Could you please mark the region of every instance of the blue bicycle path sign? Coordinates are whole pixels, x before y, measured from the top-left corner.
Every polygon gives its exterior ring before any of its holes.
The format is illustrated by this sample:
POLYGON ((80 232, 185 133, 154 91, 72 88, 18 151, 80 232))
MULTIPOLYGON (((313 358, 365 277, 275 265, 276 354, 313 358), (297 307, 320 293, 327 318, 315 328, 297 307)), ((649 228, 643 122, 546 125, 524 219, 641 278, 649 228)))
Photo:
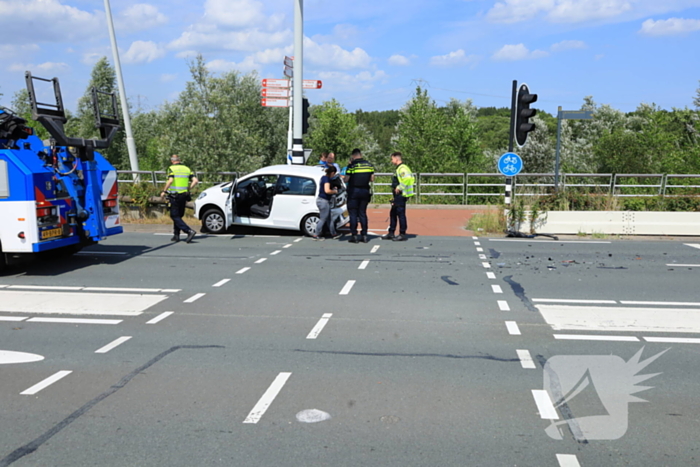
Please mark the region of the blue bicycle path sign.
POLYGON ((523 163, 522 158, 518 155, 514 153, 509 152, 502 155, 499 159, 498 164, 499 172, 508 177, 511 177, 516 175, 522 171, 523 167, 523 163))

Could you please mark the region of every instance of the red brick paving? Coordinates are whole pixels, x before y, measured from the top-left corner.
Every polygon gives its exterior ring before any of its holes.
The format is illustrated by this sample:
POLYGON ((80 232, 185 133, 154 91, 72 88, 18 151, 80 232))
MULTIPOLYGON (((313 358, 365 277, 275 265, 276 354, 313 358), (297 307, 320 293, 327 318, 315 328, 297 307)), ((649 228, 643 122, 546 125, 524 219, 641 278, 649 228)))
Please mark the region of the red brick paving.
MULTIPOLYGON (((445 207, 409 206, 407 210, 408 234, 423 236, 472 236, 473 232, 466 230, 467 221, 476 213, 483 212, 484 208, 459 208, 445 207)), ((370 206, 368 209, 369 231, 381 234, 385 233, 389 223, 389 206, 380 205, 375 207, 370 206)))

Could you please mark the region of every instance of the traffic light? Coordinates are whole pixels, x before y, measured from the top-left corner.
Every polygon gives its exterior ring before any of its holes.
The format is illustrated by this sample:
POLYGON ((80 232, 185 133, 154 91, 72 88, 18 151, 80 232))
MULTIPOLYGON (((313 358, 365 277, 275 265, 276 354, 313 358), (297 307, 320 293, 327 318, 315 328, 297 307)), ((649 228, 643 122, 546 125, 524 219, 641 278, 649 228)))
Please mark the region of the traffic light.
POLYGON ((529 122, 529 119, 535 116, 537 112, 536 109, 530 109, 530 104, 536 102, 538 97, 537 94, 531 94, 527 85, 522 83, 517 93, 516 108, 515 137, 517 143, 520 147, 524 146, 526 142, 528 133, 535 130, 535 124, 529 122))
POLYGON ((308 133, 309 127, 309 119, 310 115, 309 110, 309 102, 307 98, 303 98, 302 109, 302 134, 304 134, 308 133))

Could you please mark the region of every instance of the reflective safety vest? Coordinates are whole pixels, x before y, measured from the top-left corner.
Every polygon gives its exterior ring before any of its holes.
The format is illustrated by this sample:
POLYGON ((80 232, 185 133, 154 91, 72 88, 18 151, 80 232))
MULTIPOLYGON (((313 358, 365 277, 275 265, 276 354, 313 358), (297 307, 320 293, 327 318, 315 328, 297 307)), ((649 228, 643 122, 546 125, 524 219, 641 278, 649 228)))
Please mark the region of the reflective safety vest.
POLYGON ((193 173, 188 167, 181 164, 174 164, 169 167, 167 173, 168 178, 173 177, 173 182, 169 188, 169 193, 184 193, 188 191, 190 180, 193 175, 193 173))
POLYGON ((411 197, 415 195, 415 178, 412 173, 410 169, 406 164, 402 163, 397 167, 396 172, 396 176, 399 184, 398 187, 404 197, 411 197))

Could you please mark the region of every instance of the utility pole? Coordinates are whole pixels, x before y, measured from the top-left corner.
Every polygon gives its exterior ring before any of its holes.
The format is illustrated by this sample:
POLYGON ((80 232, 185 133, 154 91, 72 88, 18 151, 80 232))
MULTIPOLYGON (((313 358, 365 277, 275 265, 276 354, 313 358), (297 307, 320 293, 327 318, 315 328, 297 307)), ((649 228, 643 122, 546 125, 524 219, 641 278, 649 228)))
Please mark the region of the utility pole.
POLYGON ((305 164, 304 150, 303 145, 302 121, 303 103, 302 104, 303 95, 303 0, 295 0, 294 56, 294 71, 292 81, 293 128, 292 155, 292 164, 297 165, 301 165, 305 164))
MULTIPOLYGON (((110 37, 116 75, 119 92, 120 101, 122 108, 123 117, 126 136, 126 142, 132 172, 139 170, 137 154, 129 116, 125 89, 122 74, 117 45, 109 0, 104 0, 107 21, 110 37)), ((134 180, 138 179, 138 174, 134 174, 134 180)))

